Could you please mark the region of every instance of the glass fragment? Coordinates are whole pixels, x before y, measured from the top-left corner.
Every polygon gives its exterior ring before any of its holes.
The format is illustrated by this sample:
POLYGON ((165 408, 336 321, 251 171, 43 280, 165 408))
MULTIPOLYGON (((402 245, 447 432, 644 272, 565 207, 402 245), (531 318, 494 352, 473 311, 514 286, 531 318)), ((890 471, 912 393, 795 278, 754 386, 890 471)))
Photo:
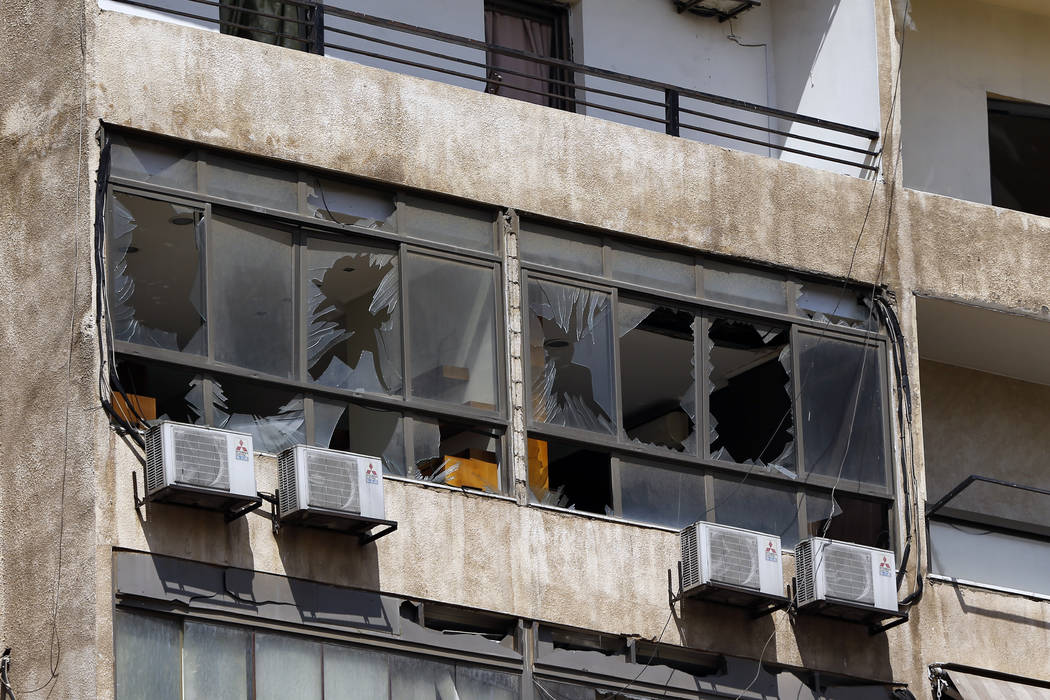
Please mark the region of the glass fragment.
POLYGON ((305 443, 305 423, 302 397, 288 390, 233 378, 224 378, 213 381, 213 400, 215 416, 215 427, 252 434, 255 451, 276 454, 293 445, 305 443))

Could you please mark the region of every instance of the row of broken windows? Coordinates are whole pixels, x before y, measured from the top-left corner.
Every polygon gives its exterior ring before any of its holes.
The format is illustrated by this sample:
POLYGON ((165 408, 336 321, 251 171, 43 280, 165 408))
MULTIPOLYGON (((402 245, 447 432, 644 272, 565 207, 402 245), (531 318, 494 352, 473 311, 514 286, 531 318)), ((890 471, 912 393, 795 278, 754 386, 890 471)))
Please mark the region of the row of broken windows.
POLYGON ((261 451, 276 452, 298 442, 382 456, 386 473, 497 493, 509 491, 511 478, 504 468, 509 411, 504 340, 506 323, 523 328, 530 492, 533 502, 675 527, 706 519, 783 534, 786 547, 815 529, 865 544, 888 545, 892 490, 887 452, 885 348, 871 309, 854 290, 522 221, 520 247, 523 270, 522 318, 504 320, 500 229, 496 211, 393 193, 205 149, 118 132, 111 135, 112 164, 108 203, 109 315, 118 358, 118 399, 148 421, 164 418, 250 432, 261 451))

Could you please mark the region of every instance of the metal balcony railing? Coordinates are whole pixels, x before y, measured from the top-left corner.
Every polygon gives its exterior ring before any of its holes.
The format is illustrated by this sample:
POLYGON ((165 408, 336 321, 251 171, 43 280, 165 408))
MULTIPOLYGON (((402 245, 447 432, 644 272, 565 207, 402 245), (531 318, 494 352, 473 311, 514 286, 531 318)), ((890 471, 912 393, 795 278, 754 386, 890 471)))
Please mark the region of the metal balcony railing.
POLYGON ((118 0, 122 4, 167 15, 227 33, 317 54, 354 57, 439 76, 448 81, 497 93, 504 75, 526 79, 526 83, 513 85, 512 92, 531 94, 560 109, 617 115, 611 119, 657 128, 671 135, 703 134, 737 148, 744 144, 769 149, 769 153, 790 153, 876 173, 877 169, 879 132, 688 88, 510 48, 307 0, 280 0, 278 13, 237 7, 227 0, 118 0), (540 80, 541 86, 528 87, 528 79, 535 83, 537 76, 495 64, 497 55, 548 67, 550 75, 540 80))

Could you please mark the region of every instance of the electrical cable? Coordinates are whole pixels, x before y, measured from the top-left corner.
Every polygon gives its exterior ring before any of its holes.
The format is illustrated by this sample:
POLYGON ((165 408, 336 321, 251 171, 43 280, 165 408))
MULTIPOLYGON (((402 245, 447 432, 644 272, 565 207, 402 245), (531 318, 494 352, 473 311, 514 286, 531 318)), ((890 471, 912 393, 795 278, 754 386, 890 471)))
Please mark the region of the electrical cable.
POLYGON ((775 636, 776 632, 775 626, 765 643, 761 651, 758 661, 755 675, 748 685, 733 699, 736 700, 740 700, 744 694, 750 691, 761 675, 763 660, 764 662, 765 653, 768 646, 775 636))

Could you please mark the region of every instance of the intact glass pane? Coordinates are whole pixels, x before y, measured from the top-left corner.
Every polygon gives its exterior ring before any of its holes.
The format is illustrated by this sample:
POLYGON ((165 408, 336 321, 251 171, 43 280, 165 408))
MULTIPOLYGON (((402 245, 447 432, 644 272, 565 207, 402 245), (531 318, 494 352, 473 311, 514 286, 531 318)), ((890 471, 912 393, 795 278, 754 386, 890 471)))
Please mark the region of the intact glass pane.
POLYGON ((611 298, 609 293, 533 279, 528 284, 529 362, 531 377, 532 416, 535 421, 607 433, 615 432, 615 421, 611 298))
POLYGON ((111 147, 111 172, 113 176, 128 178, 163 186, 192 191, 197 189, 197 150, 174 142, 152 141, 129 134, 114 133, 109 136, 111 147))
POLYGON ((470 208, 441 202, 406 196, 398 213, 398 225, 400 232, 427 240, 454 245, 485 252, 494 252, 494 212, 486 210, 470 208))
POLYGON ((253 448, 257 451, 276 454, 289 446, 305 443, 305 422, 302 396, 290 391, 268 385, 231 378, 215 378, 213 385, 214 422, 216 427, 229 430, 250 433, 253 438, 253 448))
POLYGON ((969 525, 958 522, 934 520, 930 522, 930 540, 932 569, 934 573, 964 580, 1046 595, 1050 595, 1050 544, 1046 540, 999 532, 982 525, 969 525))
POLYGON ((298 700, 319 700, 323 697, 321 644, 290 636, 255 632, 255 675, 257 700, 287 700, 292 697, 298 700))
POLYGON ((313 177, 308 179, 307 202, 310 214, 316 218, 343 224, 354 225, 367 228, 391 229, 395 207, 393 196, 385 192, 333 180, 313 177))
POLYGON ((183 668, 184 700, 236 700, 248 698, 250 659, 250 634, 243 629, 186 621, 184 627, 183 650, 183 668))
POLYGON ((390 694, 390 675, 387 660, 389 655, 349 647, 325 644, 324 649, 324 700, 398 700, 390 694))
POLYGON ((709 299, 749 307, 785 312, 787 308, 785 278, 781 275, 707 261, 703 263, 704 296, 709 299))
POLYGON ((692 295, 696 293, 696 271, 694 261, 691 256, 664 251, 621 244, 616 244, 612 250, 612 277, 621 281, 658 289, 692 295))
POLYGON ((886 452, 883 431, 883 379, 878 347, 818 335, 800 334, 798 343, 804 455, 806 471, 839 480, 843 479, 879 485, 887 485, 886 452))
POLYGON ((519 253, 522 260, 529 263, 561 268, 572 272, 589 274, 599 276, 603 274, 602 243, 600 238, 567 230, 550 227, 522 220, 519 224, 519 253))
POLYGON ((293 341, 293 254, 291 234, 264 226, 216 214, 213 218, 210 234, 212 255, 209 293, 212 303, 216 360, 246 368, 284 377, 292 376, 293 341))
POLYGON ((780 536, 783 548, 793 548, 798 542, 798 512, 795 491, 768 486, 746 479, 741 475, 733 478, 715 478, 714 483, 714 522, 780 536))
POLYGON ((480 668, 461 665, 457 665, 455 675, 456 691, 460 700, 517 700, 520 696, 520 679, 517 675, 480 668))
POLYGON ((704 474, 698 471, 667 468, 636 462, 630 462, 620 459, 620 478, 622 518, 680 529, 690 524, 707 518, 704 488, 704 474))
POLYGON ((205 311, 203 296, 203 213, 201 209, 115 191, 112 197, 112 236, 109 249, 112 296, 111 320, 116 339, 154 347, 199 354, 206 352, 205 311))
POLYGON ((618 308, 618 332, 620 344, 621 396, 624 429, 628 438, 638 443, 666 447, 679 452, 696 453, 696 394, 695 383, 694 314, 673 308, 629 301, 621 298, 618 308))
POLYGON ((412 374, 412 395, 492 411, 498 409, 497 382, 498 375, 495 290, 491 268, 409 253, 406 264, 407 300, 410 344, 408 351, 412 374))
POLYGON ((180 700, 180 624, 174 620, 147 615, 136 614, 118 610, 115 614, 114 634, 115 638, 116 696, 119 700, 139 700, 144 697, 153 700, 180 700))
POLYGON ((319 238, 309 238, 307 255, 308 272, 305 287, 307 319, 306 361, 310 378, 323 385, 351 390, 393 394, 400 394, 402 387, 401 355, 400 280, 397 250, 319 238))
POLYGON ((209 194, 229 199, 270 208, 294 212, 298 210, 298 179, 296 173, 250 161, 229 158, 210 152, 207 157, 207 190, 209 194))
POLYGON ((390 700, 435 700, 435 698, 456 698, 455 677, 455 669, 453 665, 427 661, 416 657, 392 655, 388 657, 390 677, 390 700))

